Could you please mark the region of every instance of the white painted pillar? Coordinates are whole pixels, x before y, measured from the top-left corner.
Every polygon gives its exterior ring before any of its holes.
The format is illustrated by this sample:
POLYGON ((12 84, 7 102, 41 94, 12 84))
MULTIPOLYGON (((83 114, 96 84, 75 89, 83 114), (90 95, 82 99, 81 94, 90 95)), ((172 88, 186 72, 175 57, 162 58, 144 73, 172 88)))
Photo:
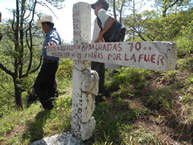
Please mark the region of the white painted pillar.
MULTIPOLYGON (((86 140, 90 138, 93 134, 95 127, 96 122, 93 116, 92 115, 94 111, 95 107, 95 97, 98 93, 98 79, 99 81, 98 75, 95 71, 91 71, 91 64, 89 61, 81 60, 76 60, 78 61, 74 61, 73 78, 73 82, 72 103, 72 114, 71 131, 74 137, 75 137, 80 140, 86 140)), ((90 43, 91 39, 91 9, 89 3, 80 2, 73 5, 73 36, 74 36, 73 40, 74 44, 77 44, 90 43)), ((78 55, 75 57, 79 57, 78 55)))

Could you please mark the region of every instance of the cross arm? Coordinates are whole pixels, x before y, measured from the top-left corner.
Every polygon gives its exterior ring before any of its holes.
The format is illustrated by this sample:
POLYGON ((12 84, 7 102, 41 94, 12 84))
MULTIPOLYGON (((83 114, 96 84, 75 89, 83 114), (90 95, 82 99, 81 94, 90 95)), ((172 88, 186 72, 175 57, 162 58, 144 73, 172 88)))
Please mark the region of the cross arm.
POLYGON ((158 41, 156 42, 117 42, 101 43, 85 44, 73 45, 69 45, 51 46, 47 48, 47 55, 52 56, 54 56, 62 58, 70 58, 74 60, 84 60, 100 62, 107 63, 115 64, 123 66, 139 68, 143 68, 151 70, 166 71, 168 71, 174 69, 176 64, 177 54, 176 48, 176 44, 172 42, 168 42, 158 41))

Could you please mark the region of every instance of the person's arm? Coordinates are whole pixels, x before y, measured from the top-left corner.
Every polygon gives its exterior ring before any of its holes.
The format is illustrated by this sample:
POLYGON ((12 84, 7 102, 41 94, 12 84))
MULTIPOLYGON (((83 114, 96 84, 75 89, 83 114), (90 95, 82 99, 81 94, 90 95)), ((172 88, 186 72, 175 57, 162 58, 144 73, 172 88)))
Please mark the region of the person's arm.
POLYGON ((56 32, 52 32, 49 37, 49 40, 47 44, 45 47, 46 49, 46 46, 57 45, 60 45, 60 41, 61 41, 58 33, 55 31, 56 32))
POLYGON ((95 41, 95 43, 97 43, 101 41, 102 39, 103 41, 103 36, 105 33, 105 31, 106 33, 115 21, 116 20, 112 17, 109 17, 108 21, 104 28, 100 33, 98 37, 95 41))

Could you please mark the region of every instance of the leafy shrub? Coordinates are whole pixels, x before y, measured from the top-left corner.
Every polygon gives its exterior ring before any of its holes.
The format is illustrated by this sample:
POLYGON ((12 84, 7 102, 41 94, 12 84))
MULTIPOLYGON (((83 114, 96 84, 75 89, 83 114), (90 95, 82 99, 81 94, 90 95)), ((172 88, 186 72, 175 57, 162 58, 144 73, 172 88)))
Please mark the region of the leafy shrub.
MULTIPOLYGON (((115 73, 111 72, 109 73, 113 73, 113 76, 106 79, 105 86, 108 91, 117 91, 119 88, 121 91, 122 95, 131 96, 141 91, 140 90, 149 82, 144 80, 149 77, 150 77, 150 72, 149 70, 134 68, 128 68, 124 67, 120 69, 115 73)), ((114 95, 118 95, 117 93, 113 93, 114 95)), ((111 76, 112 74, 107 74, 111 76)))
POLYGON ((60 79, 62 79, 64 77, 71 78, 72 76, 73 62, 69 59, 62 59, 61 58, 60 63, 57 73, 57 77, 60 79))
POLYGON ((148 98, 146 104, 147 106, 153 109, 159 110, 161 108, 171 109, 173 107, 173 103, 174 103, 172 100, 171 93, 172 95, 172 90, 169 88, 162 88, 160 89, 156 89, 148 98))
POLYGON ((72 76, 73 62, 69 59, 62 59, 61 58, 60 63, 56 76, 57 77, 58 89, 59 91, 63 91, 65 87, 69 87, 72 83, 72 76))
POLYGON ((177 39, 176 41, 177 45, 177 50, 178 54, 177 54, 180 58, 187 54, 190 55, 191 52, 192 54, 193 50, 193 40, 192 42, 193 35, 193 19, 191 23, 190 21, 188 24, 188 26, 182 26, 181 29, 180 34, 177 39))
POLYGON ((5 116, 3 115, 8 115, 10 111, 8 106, 6 105, 8 104, 5 104, 1 106, 0 109, 0 117, 5 116))
POLYGON ((161 79, 162 81, 166 81, 170 83, 171 83, 177 80, 177 74, 176 76, 177 71, 175 70, 171 70, 166 73, 163 73, 163 77, 161 79))

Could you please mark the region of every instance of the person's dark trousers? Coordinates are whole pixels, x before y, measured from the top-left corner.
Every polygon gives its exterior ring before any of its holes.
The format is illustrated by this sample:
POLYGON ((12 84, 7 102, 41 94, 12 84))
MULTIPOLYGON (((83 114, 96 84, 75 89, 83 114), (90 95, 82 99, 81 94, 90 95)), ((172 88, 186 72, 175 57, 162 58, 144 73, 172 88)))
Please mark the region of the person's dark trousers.
POLYGON ((104 93, 104 86, 105 72, 105 64, 104 63, 96 62, 91 62, 91 69, 97 71, 97 72, 99 76, 99 94, 100 95, 96 96, 96 103, 103 101, 102 100, 102 96, 104 93))
POLYGON ((41 67, 41 69, 37 77, 33 87, 34 87, 36 93, 44 109, 48 109, 49 110, 53 108, 53 103, 54 97, 56 90, 57 84, 56 86, 55 75, 58 68, 58 61, 54 61, 46 62, 48 61, 43 61, 43 63, 41 67))

